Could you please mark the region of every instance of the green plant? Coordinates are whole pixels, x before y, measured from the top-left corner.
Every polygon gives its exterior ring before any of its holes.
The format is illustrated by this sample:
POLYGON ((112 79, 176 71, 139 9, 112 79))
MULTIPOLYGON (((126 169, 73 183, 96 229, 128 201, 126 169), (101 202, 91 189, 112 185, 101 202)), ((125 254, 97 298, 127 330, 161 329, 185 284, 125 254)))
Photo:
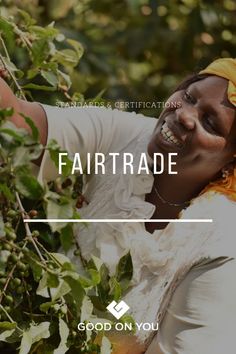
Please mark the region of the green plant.
MULTIPOLYGON (((100 353, 107 354, 111 352, 111 344, 105 334, 101 339, 95 331, 78 332, 77 327, 79 321, 105 321, 99 317, 106 312, 106 306, 113 300, 118 301, 129 285, 132 275, 132 263, 130 254, 125 255, 117 266, 116 274, 111 276, 105 264, 94 256, 88 263, 81 257, 71 223, 31 224, 24 221, 29 218, 79 218, 76 206, 81 196, 81 185, 79 176, 71 176, 65 171, 61 177, 43 186, 37 180, 31 170, 31 161, 37 159, 45 149, 49 150, 52 160, 56 163, 60 148, 55 141, 51 141, 45 148, 40 145, 38 131, 30 117, 23 117, 33 133, 29 134, 24 130, 16 128, 8 119, 13 113, 13 109, 0 109, 0 290, 0 340, 3 352, 48 354, 79 353, 100 353), (72 247, 76 248, 75 252, 81 264, 81 272, 77 270, 66 255, 57 251, 61 245, 65 253, 72 247)), ((64 38, 52 24, 44 28, 37 26, 27 13, 20 11, 20 20, 0 18, 0 40, 3 48, 0 53, 1 73, 9 82, 15 92, 23 98, 31 98, 34 89, 53 92, 73 101, 73 95, 69 94, 71 69, 79 62, 82 51, 81 44, 71 40, 65 40, 73 48, 57 49, 56 44, 64 38), (16 48, 16 44, 20 46, 21 55, 28 64, 20 69, 12 63, 7 47, 16 48)), ((107 314, 107 320, 112 321, 107 314)), ((127 321, 133 320, 127 317, 127 321)))
MULTIPOLYGON (((79 66, 73 69, 72 83, 73 91, 91 97, 95 96, 106 87, 105 98, 112 102, 118 101, 133 102, 149 102, 149 105, 126 106, 128 110, 135 110, 154 117, 158 116, 162 107, 150 106, 150 103, 163 102, 180 81, 187 75, 204 67, 217 57, 235 57, 235 37, 236 25, 235 21, 236 3, 232 0, 213 1, 205 0, 162 0, 158 1, 150 0, 116 0, 112 1, 104 0, 49 0, 2 0, 0 10, 8 16, 16 16, 18 8, 25 10, 32 15, 42 27, 56 20, 55 26, 68 36, 83 43, 86 55, 81 58, 79 66)), ((43 102, 53 103, 54 95, 37 95, 41 100, 43 96, 43 102)), ((14 63, 23 63, 20 54, 18 50, 14 54, 14 63)))

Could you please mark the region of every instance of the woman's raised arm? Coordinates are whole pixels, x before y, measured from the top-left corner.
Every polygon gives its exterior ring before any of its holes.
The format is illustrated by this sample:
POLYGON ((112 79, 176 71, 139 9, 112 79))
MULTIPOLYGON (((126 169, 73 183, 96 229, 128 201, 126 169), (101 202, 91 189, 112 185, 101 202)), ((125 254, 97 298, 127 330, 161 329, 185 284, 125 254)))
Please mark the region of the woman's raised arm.
POLYGON ((20 99, 16 97, 10 88, 4 80, 0 76, 0 108, 4 108, 11 107, 14 109, 14 113, 10 120, 18 127, 24 128, 30 132, 30 127, 26 124, 24 119, 20 113, 30 117, 34 122, 38 129, 40 134, 40 142, 45 146, 47 139, 47 122, 46 115, 42 107, 36 102, 28 102, 20 99))

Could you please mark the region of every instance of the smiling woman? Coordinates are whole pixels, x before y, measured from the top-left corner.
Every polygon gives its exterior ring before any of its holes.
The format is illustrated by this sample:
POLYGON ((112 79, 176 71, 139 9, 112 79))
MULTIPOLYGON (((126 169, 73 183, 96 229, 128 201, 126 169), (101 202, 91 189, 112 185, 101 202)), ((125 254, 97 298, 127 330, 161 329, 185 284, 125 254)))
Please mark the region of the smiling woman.
POLYGON ((176 91, 168 100, 181 100, 181 107, 174 110, 164 110, 159 119, 152 138, 148 146, 148 151, 151 156, 155 150, 164 152, 174 148, 167 141, 163 141, 161 131, 165 124, 181 142, 180 150, 178 154, 178 168, 183 170, 182 176, 189 173, 188 168, 196 176, 196 171, 199 179, 205 178, 204 184, 215 176, 224 165, 232 160, 236 145, 235 139, 236 133, 235 110, 234 105, 225 103, 227 84, 227 80, 214 76, 212 76, 193 83, 185 90, 176 91))
MULTIPOLYGON (((119 258, 130 251, 133 264, 132 288, 124 294, 124 300, 130 308, 130 313, 137 323, 159 323, 158 334, 151 330, 145 331, 140 328, 134 336, 122 334, 111 336, 115 343, 115 353, 150 354, 222 354, 223 350, 230 353, 235 351, 234 334, 232 328, 236 328, 236 315, 234 303, 236 287, 233 275, 236 271, 236 252, 234 230, 236 191, 236 122, 235 115, 236 99, 236 59, 220 59, 198 74, 184 81, 170 97, 158 120, 138 114, 96 107, 61 108, 37 104, 37 110, 31 112, 32 117, 41 129, 41 139, 44 144, 53 138, 71 155, 78 153, 84 162, 88 153, 92 160, 97 152, 103 153, 105 157, 109 157, 109 153, 132 154, 134 171, 138 169, 141 153, 147 154, 152 165, 156 154, 161 154, 165 160, 163 174, 148 173, 124 174, 121 159, 117 161, 117 174, 91 174, 85 177, 84 197, 86 201, 79 210, 82 218, 107 219, 104 223, 76 226, 74 230, 84 259, 89 260, 92 255, 98 256, 114 272, 119 258), (201 218, 214 218, 213 224, 208 224, 152 222, 152 219, 201 218), (176 174, 168 174, 168 154, 176 154, 175 165, 176 174), (126 222, 118 224, 108 219, 141 219, 149 221, 132 223, 126 222), (222 317, 227 325, 220 326, 222 317), (170 102, 181 102, 177 106, 170 102)), ((41 182, 55 179, 59 174, 46 150, 40 165, 38 177, 41 182)), ((82 267, 81 260, 71 251, 68 255, 78 267, 82 267)), ((108 170, 112 171, 113 161, 109 158, 103 163, 108 170)), ((30 104, 20 104, 20 108, 29 115, 30 104)))

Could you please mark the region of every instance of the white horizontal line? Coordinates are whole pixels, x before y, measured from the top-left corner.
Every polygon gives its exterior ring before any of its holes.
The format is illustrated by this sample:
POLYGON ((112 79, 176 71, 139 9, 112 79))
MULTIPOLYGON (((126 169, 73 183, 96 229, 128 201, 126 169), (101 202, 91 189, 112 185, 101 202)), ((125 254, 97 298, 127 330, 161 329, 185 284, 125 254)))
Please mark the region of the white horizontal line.
POLYGON ((185 223, 189 222, 192 223, 202 223, 200 222, 206 223, 213 222, 213 219, 24 219, 25 224, 26 223, 36 223, 43 222, 54 223, 52 222, 61 223, 101 223, 105 222, 120 223, 128 222, 132 223, 139 222, 155 222, 153 223, 163 222, 185 223))

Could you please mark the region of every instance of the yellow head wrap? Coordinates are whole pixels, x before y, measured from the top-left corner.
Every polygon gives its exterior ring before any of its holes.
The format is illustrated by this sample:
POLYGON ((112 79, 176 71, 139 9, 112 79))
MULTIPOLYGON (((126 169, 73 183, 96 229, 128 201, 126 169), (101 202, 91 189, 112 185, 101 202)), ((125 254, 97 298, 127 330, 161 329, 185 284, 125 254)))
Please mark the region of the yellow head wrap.
POLYGON ((236 59, 230 58, 221 58, 223 59, 218 59, 214 61, 210 64, 203 70, 198 73, 203 74, 210 74, 219 76, 229 80, 228 89, 228 98, 231 103, 235 106, 236 106, 236 59))
MULTIPOLYGON (((209 74, 219 76, 229 80, 228 89, 227 93, 229 101, 236 107, 236 59, 230 58, 221 58, 223 59, 218 59, 214 61, 203 70, 198 73, 203 74, 209 74)), ((231 199, 236 200, 236 162, 234 166, 225 176, 218 180, 214 182, 212 182, 205 188, 203 192, 209 190, 213 190, 218 191, 227 195, 231 199)))

